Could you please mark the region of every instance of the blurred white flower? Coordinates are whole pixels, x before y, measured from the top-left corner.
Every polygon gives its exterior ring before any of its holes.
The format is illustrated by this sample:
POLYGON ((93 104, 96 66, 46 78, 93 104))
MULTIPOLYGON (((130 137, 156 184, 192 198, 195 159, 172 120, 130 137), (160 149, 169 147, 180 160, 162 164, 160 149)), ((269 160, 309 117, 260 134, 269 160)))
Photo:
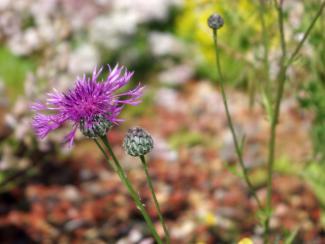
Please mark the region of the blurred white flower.
POLYGON ((4 10, 10 6, 10 0, 0 0, 0 10, 4 10))
POLYGON ((23 119, 19 121, 14 129, 14 134, 15 138, 19 140, 23 140, 25 139, 27 134, 31 132, 32 128, 31 127, 31 120, 28 118, 23 118, 23 119))
POLYGON ((106 16, 102 16, 95 19, 90 25, 90 39, 96 43, 99 44, 108 49, 115 49, 119 47, 126 41, 128 36, 136 32, 137 24, 137 19, 135 15, 131 13, 126 14, 118 13, 113 13, 106 16))
POLYGON ((129 36, 135 33, 137 30, 138 25, 153 20, 162 20, 168 17, 170 7, 175 6, 180 6, 183 2, 179 0, 153 0, 149 1, 143 0, 116 0, 112 2, 112 9, 110 13, 106 15, 95 18, 92 22, 90 28, 90 36, 92 40, 108 49, 115 49, 121 47, 121 45, 127 41, 129 36))
POLYGON ((49 23, 47 19, 42 19, 42 21, 40 22, 38 27, 40 38, 42 38, 43 41, 47 43, 50 43, 54 41, 56 37, 56 32, 54 27, 52 23, 49 23))
POLYGON ((18 56, 22 55, 26 55, 30 53, 31 50, 29 48, 24 42, 24 38, 22 34, 17 34, 11 38, 8 43, 8 46, 11 52, 16 55, 18 56))
POLYGON ((191 66, 186 64, 181 64, 183 65, 173 66, 159 74, 158 78, 162 83, 172 85, 177 85, 182 84, 190 80, 194 73, 194 67, 191 66))
POLYGON ((15 13, 8 11, 4 12, 3 11, 0 15, 0 38, 9 37, 7 36, 12 36, 15 34, 20 32, 20 21, 19 17, 16 16, 15 13))
POLYGON ((145 0, 118 0, 114 1, 114 6, 115 10, 125 11, 125 13, 128 12, 134 12, 138 18, 138 22, 141 23, 146 22, 152 20, 161 20, 165 19, 168 15, 168 14, 170 7, 174 6, 178 6, 182 5, 183 1, 177 0, 153 0, 149 1, 145 0))
POLYGON ((39 47, 40 43, 40 40, 39 35, 36 29, 34 28, 30 28, 25 31, 24 36, 25 45, 27 45, 29 49, 34 50, 35 50, 39 47))
POLYGON ((26 96, 29 97, 35 96, 36 91, 35 86, 36 88, 36 80, 35 76, 32 72, 28 72, 26 76, 26 78, 24 84, 24 91, 26 96))
POLYGON ((177 162, 179 156, 177 151, 170 148, 170 147, 168 144, 163 138, 157 137, 154 134, 153 137, 155 145, 150 155, 150 157, 156 158, 163 159, 169 162, 177 162))
POLYGON ((33 1, 32 1, 28 8, 29 10, 35 17, 40 16, 50 16, 56 8, 59 3, 59 1, 57 0, 35 0, 33 1))
POLYGON ((155 56, 174 55, 178 55, 184 52, 184 45, 176 38, 171 34, 162 32, 151 32, 149 35, 149 42, 151 50, 151 51, 155 56))
POLYGON ((74 74, 79 74, 84 73, 91 72, 94 66, 95 67, 99 62, 99 54, 96 48, 93 46, 89 44, 84 44, 78 48, 72 53, 71 53, 68 65, 69 69, 70 72, 74 74))
POLYGON ((173 89, 169 88, 160 88, 156 93, 155 98, 155 102, 157 106, 160 106, 170 112, 183 112, 187 110, 188 108, 188 104, 187 104, 182 100, 181 99, 178 93, 178 92, 173 89), (177 104, 177 106, 174 105, 177 104))
POLYGON ((178 94, 175 90, 168 88, 162 88, 158 90, 155 97, 155 102, 157 105, 169 110, 173 110, 177 108, 179 106, 175 106, 176 103, 177 105, 179 100, 179 96, 178 94))

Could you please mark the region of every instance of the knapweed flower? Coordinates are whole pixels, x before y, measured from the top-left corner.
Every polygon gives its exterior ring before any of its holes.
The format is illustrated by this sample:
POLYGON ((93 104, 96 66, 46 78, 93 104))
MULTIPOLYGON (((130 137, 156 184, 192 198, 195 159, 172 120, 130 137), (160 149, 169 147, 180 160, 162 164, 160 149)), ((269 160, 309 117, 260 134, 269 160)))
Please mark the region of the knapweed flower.
POLYGON ((116 65, 113 70, 108 66, 109 72, 106 79, 99 81, 99 77, 103 71, 103 67, 98 70, 95 68, 90 78, 84 75, 80 78, 78 77, 73 88, 62 94, 56 90, 47 94, 47 98, 46 103, 36 102, 31 107, 35 114, 32 124, 37 136, 41 139, 46 137, 48 133, 58 128, 67 122, 72 123, 72 129, 65 138, 65 142, 72 146, 78 127, 85 136, 92 138, 105 135, 108 129, 114 124, 118 124, 124 120, 117 118, 125 104, 133 105, 137 105, 140 101, 142 95, 143 87, 139 84, 133 89, 117 94, 116 92, 130 81, 133 73, 128 71, 122 66, 116 65))
POLYGON ((142 156, 150 152, 153 148, 153 140, 150 134, 143 129, 139 127, 135 127, 129 129, 124 139, 123 143, 123 147, 126 153, 127 153, 132 156, 142 156))

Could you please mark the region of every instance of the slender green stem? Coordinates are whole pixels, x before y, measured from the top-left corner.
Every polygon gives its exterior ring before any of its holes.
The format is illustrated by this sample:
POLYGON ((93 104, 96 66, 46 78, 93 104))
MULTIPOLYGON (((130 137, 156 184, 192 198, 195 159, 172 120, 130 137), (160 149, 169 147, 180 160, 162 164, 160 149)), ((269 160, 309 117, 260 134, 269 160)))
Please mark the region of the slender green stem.
POLYGON ((320 6, 320 7, 315 16, 310 24, 308 28, 304 34, 302 40, 300 41, 295 49, 291 55, 286 63, 286 67, 290 66, 292 62, 293 62, 300 50, 302 46, 306 40, 314 26, 317 20, 321 15, 325 7, 325 2, 324 0, 320 6))
POLYGON ((153 223, 149 215, 143 205, 138 194, 134 189, 131 183, 128 179, 123 169, 115 155, 106 136, 101 137, 101 139, 108 150, 115 164, 115 166, 120 177, 123 183, 127 188, 137 207, 139 209, 143 216, 146 222, 148 227, 158 244, 162 244, 163 243, 155 228, 153 223))
POLYGON ((271 216, 270 212, 271 212, 272 193, 272 189, 273 169, 275 152, 276 136, 276 132, 277 122, 279 117, 280 105, 282 99, 284 88, 285 81, 286 77, 286 69, 287 68, 283 67, 280 72, 279 75, 279 80, 280 82, 278 88, 275 107, 272 117, 270 133, 269 146, 268 152, 269 152, 268 158, 267 169, 267 210, 267 214, 265 222, 264 243, 268 243, 269 233, 270 232, 269 227, 269 223, 271 216))
POLYGON ((266 204, 267 212, 264 229, 264 243, 269 243, 269 238, 270 228, 269 224, 271 216, 272 200, 272 187, 273 171, 275 151, 276 137, 276 129, 278 121, 280 109, 280 106, 283 94, 284 86, 286 78, 286 72, 287 70, 285 66, 286 55, 287 55, 285 38, 283 12, 282 6, 282 2, 278 3, 280 4, 276 4, 276 7, 278 15, 278 26, 280 34, 281 50, 282 52, 280 66, 280 70, 278 78, 279 83, 277 89, 275 101, 275 105, 271 119, 271 124, 269 144, 267 167, 267 197, 266 204))
POLYGON ((106 153, 104 149, 100 143, 99 143, 97 139, 94 139, 95 142, 99 149, 100 149, 106 160, 115 172, 117 172, 115 165, 109 160, 109 158, 106 153))
POLYGON ((278 4, 277 0, 273 0, 274 5, 277 9, 278 8, 278 4))
POLYGON ((267 10, 266 2, 263 0, 259 0, 259 15, 261 27, 262 34, 263 52, 263 78, 265 81, 263 84, 262 82, 260 88, 263 95, 264 93, 266 100, 267 104, 264 105, 268 108, 268 103, 269 105, 272 97, 271 94, 271 84, 269 72, 270 68, 269 57, 269 36, 265 19, 265 14, 267 10))
POLYGON ((213 30, 213 34, 215 51, 217 67, 219 73, 220 79, 220 84, 222 97, 225 109, 229 127, 230 128, 234 143, 237 156, 238 156, 240 166, 243 173, 244 179, 248 187, 250 192, 255 199, 260 209, 262 209, 262 206, 259 199, 256 194, 255 190, 252 184, 248 175, 248 171, 244 163, 241 147, 238 141, 236 133, 233 124, 231 116, 229 111, 227 99, 225 92, 224 85, 224 80, 223 75, 221 69, 219 54, 218 45, 217 32, 214 28, 213 30))
POLYGON ((164 230, 167 242, 169 244, 171 243, 170 239, 170 235, 164 220, 163 216, 161 212, 160 206, 158 200, 157 200, 153 185, 148 171, 148 168, 144 155, 140 156, 141 161, 146 175, 147 181, 148 184, 153 198, 154 200, 155 206, 158 212, 159 219, 162 226, 164 230))
POLYGON ((282 59, 281 62, 284 63, 280 65, 284 65, 287 54, 286 45, 285 37, 284 24, 284 19, 283 6, 283 2, 284 1, 280 0, 280 2, 277 7, 278 17, 278 23, 280 35, 282 55, 282 59))
MULTIPOLYGON (((275 4, 278 12, 279 28, 281 39, 281 44, 282 54, 280 66, 280 71, 278 77, 279 82, 276 95, 275 106, 274 110, 272 117, 270 133, 269 146, 268 164, 267 169, 268 173, 267 186, 267 205, 268 213, 270 213, 272 196, 272 188, 273 168, 275 155, 276 135, 276 130, 279 117, 281 100, 282 100, 286 78, 287 69, 291 64, 309 35, 314 25, 324 9, 325 5, 325 1, 321 4, 320 8, 316 14, 304 35, 302 39, 298 44, 293 53, 292 53, 287 62, 286 59, 287 54, 286 47, 284 30, 283 21, 283 17, 282 2, 279 4, 275 4)), ((265 223, 264 243, 269 243, 269 223, 271 215, 272 214, 268 214, 265 223)))
POLYGON ((269 83, 269 42, 268 40, 269 38, 267 29, 264 16, 265 10, 265 5, 266 3, 262 0, 260 0, 259 3, 260 3, 259 10, 259 14, 261 25, 262 31, 263 49, 263 56, 264 72, 265 78, 267 82, 267 88, 268 88, 270 84, 269 83))

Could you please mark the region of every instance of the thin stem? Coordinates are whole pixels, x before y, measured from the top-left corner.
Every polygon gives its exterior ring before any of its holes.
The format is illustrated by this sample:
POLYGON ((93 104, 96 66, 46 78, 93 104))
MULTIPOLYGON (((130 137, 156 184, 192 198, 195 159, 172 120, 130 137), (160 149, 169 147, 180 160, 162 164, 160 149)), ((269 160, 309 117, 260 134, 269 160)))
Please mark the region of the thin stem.
POLYGON ((171 242, 170 239, 170 235, 167 228, 163 217, 161 211, 159 203, 156 197, 156 196, 152 182, 149 174, 147 165, 144 155, 140 156, 141 161, 146 175, 148 185, 149 185, 150 190, 153 197, 156 209, 157 209, 160 222, 163 227, 167 241, 168 244, 172 243, 171 242))
POLYGON ((147 224, 147 225, 158 244, 162 244, 162 241, 156 230, 152 221, 149 215, 143 205, 138 194, 134 189, 132 185, 128 179, 123 169, 115 155, 106 136, 101 137, 101 139, 108 150, 114 162, 118 173, 123 183, 127 188, 137 207, 139 209, 143 216, 147 224))
POLYGON ((282 61, 284 63, 280 65, 284 65, 284 64, 287 54, 285 38, 284 23, 284 22, 283 3, 283 2, 284 1, 280 0, 280 2, 277 7, 278 17, 278 23, 280 35, 281 44, 282 56, 282 61))
POLYGON ((238 141, 237 137, 230 114, 228 106, 227 98, 225 93, 224 84, 224 80, 221 68, 219 55, 217 37, 217 31, 213 28, 213 33, 214 43, 216 58, 217 68, 219 73, 220 79, 220 84, 222 97, 225 109, 229 127, 230 128, 233 139, 235 146, 236 153, 238 157, 240 166, 243 173, 244 179, 248 187, 250 192, 255 199, 260 209, 262 209, 262 206, 258 197, 257 196, 253 186, 249 178, 247 168, 246 168, 243 160, 242 151, 238 141))
POLYGON ((270 213, 272 200, 272 187, 273 171, 275 151, 276 137, 276 131, 277 123, 279 116, 280 106, 283 94, 285 81, 286 77, 286 68, 284 67, 283 66, 279 74, 280 85, 279 83, 276 99, 276 103, 275 106, 274 113, 272 116, 269 144, 269 151, 267 167, 267 213, 268 213, 266 217, 265 224, 264 243, 268 243, 269 229, 269 223, 271 215, 270 213))
POLYGON ((281 50, 282 52, 280 66, 280 70, 278 78, 279 82, 276 95, 275 102, 275 107, 272 114, 271 119, 271 123, 268 155, 267 168, 267 194, 266 205, 267 213, 264 225, 264 243, 268 243, 269 241, 270 226, 269 225, 271 215, 272 201, 272 186, 273 172, 275 152, 276 136, 276 130, 279 114, 281 101, 282 99, 284 87, 286 76, 286 69, 285 65, 286 55, 286 47, 284 27, 283 12, 282 6, 282 2, 275 5, 277 10, 278 16, 278 26, 280 34, 281 50))
POLYGON ((260 20, 261 24, 262 31, 263 47, 263 54, 264 72, 265 78, 267 81, 267 88, 270 84, 269 83, 269 43, 268 39, 269 39, 264 16, 265 10, 265 3, 262 1, 264 0, 260 0, 259 13, 260 20))
POLYGON ((288 60, 286 64, 286 67, 290 66, 299 52, 302 46, 306 40, 315 24, 317 20, 321 15, 325 7, 325 1, 323 1, 320 7, 315 16, 310 24, 301 41, 300 41, 295 49, 288 60))
POLYGON ((100 149, 106 160, 116 173, 117 171, 115 165, 110 161, 108 156, 107 156, 106 152, 102 146, 98 141, 97 139, 94 139, 95 142, 99 149, 100 149))
POLYGON ((261 25, 263 48, 263 72, 262 76, 264 80, 265 78, 265 83, 263 84, 259 87, 261 90, 262 94, 265 94, 267 104, 264 105, 267 106, 270 102, 272 97, 271 94, 271 84, 269 72, 270 68, 269 57, 269 36, 267 28, 265 19, 266 5, 267 4, 265 0, 259 0, 259 16, 261 25))
POLYGON ((276 95, 275 102, 275 108, 274 108, 271 120, 271 124, 268 155, 267 168, 267 198, 266 203, 267 213, 265 223, 264 238, 264 242, 267 243, 269 242, 269 238, 270 228, 269 224, 271 215, 272 201, 272 186, 273 172, 275 152, 276 136, 276 129, 278 121, 280 109, 280 106, 283 94, 286 77, 286 73, 287 69, 285 65, 286 55, 287 55, 285 38, 283 8, 282 10, 283 3, 281 0, 280 3, 276 5, 278 16, 278 26, 280 34, 281 50, 282 52, 280 66, 280 70, 278 78, 279 82, 276 95))
POLYGON ((277 9, 278 8, 278 4, 277 0, 273 0, 274 5, 277 9))

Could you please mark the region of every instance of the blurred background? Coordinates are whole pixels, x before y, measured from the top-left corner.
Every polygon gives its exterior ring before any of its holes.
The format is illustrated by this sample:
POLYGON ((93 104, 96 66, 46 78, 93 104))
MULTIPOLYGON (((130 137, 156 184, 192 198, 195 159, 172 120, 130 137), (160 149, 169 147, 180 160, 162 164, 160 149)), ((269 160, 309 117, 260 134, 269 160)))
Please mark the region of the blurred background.
MULTIPOLYGON (((211 31, 205 22, 211 13, 218 12, 224 17, 225 25, 219 32, 223 72, 225 75, 230 108, 238 133, 246 136, 245 161, 259 196, 264 202, 266 193, 266 176, 265 169, 269 124, 260 87, 269 80, 271 94, 279 67, 280 48, 276 13, 268 0, 96 0, 92 1, 74 0, 0 0, 0 243, 153 243, 143 220, 116 175, 104 167, 105 160, 93 142, 79 135, 73 148, 69 149, 62 145, 62 139, 68 128, 61 128, 42 141, 37 140, 31 128, 30 104, 37 99, 41 99, 54 87, 62 92, 73 85, 77 75, 90 74, 95 66, 118 63, 135 71, 132 86, 140 81, 146 88, 143 101, 139 106, 125 108, 121 116, 126 122, 110 131, 108 135, 121 162, 128 171, 130 180, 135 184, 160 233, 163 234, 139 161, 125 154, 121 147, 123 137, 129 127, 140 125, 151 133, 156 147, 149 156, 149 169, 155 184, 155 189, 174 243, 232 243, 249 236, 256 243, 260 243, 262 230, 255 215, 257 208, 238 172, 236 156, 219 91, 211 31), (263 43, 265 36, 269 46, 269 77, 265 77, 263 62, 263 43), (264 15, 267 34, 263 35, 260 14, 264 15)), ((296 243, 325 243, 325 180, 324 176, 325 114, 325 14, 317 22, 294 65, 288 70, 288 80, 279 120, 274 183, 272 228, 276 240, 284 240, 293 233, 297 233, 296 243)), ((285 18, 285 32, 289 51, 293 51, 320 5, 320 0, 285 0, 284 4, 285 18)))

